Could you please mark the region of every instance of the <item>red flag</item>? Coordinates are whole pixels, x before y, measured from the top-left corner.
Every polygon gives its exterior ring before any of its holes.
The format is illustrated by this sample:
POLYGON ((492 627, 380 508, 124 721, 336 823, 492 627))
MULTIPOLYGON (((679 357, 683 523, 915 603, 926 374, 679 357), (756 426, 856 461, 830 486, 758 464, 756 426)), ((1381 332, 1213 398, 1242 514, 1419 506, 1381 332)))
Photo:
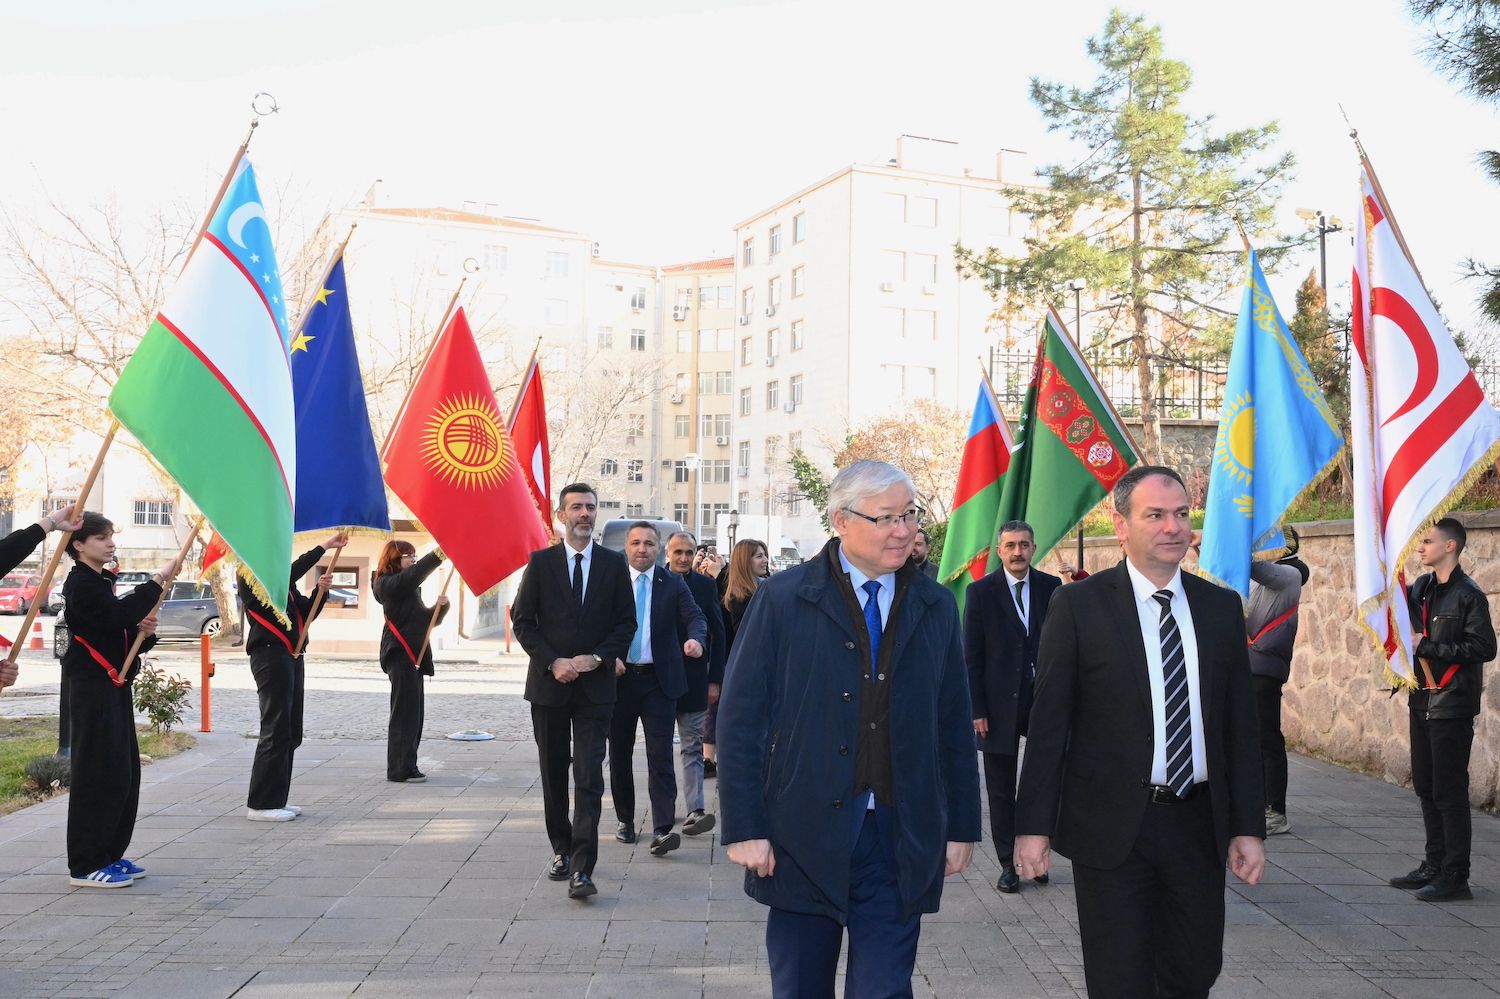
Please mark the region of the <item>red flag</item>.
POLYGON ((229 553, 229 548, 227 544, 217 531, 214 531, 209 541, 205 544, 200 572, 200 578, 207 574, 212 565, 229 553))
POLYGON ((509 428, 522 472, 541 520, 551 534, 550 481, 550 450, 541 373, 538 359, 534 354, 519 389, 509 428))
POLYGON ((524 565, 531 551, 544 547, 550 539, 535 508, 513 444, 500 417, 493 392, 465 314, 460 307, 438 338, 414 383, 387 440, 383 454, 386 483, 441 546, 470 590, 481 594, 524 565))

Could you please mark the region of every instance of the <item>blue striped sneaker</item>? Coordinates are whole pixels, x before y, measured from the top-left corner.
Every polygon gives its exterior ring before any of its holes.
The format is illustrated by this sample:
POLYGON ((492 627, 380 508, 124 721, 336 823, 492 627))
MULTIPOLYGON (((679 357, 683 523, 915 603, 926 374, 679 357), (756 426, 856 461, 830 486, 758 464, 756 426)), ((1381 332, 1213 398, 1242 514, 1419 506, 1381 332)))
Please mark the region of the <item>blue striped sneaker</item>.
POLYGON ((111 866, 135 879, 142 879, 146 874, 146 869, 126 859, 123 858, 111 866))
POLYGON ((118 865, 111 865, 81 877, 70 876, 69 881, 70 885, 76 887, 107 888, 118 888, 130 886, 133 882, 132 876, 119 869, 118 865))

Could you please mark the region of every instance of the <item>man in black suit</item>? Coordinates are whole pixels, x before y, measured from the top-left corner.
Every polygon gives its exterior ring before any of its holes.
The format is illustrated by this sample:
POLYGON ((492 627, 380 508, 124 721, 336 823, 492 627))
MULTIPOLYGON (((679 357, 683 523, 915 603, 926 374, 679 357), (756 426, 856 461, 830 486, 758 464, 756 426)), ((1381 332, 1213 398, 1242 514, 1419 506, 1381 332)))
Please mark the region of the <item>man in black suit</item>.
POLYGON ((1117 566, 1059 590, 1052 598, 1040 641, 1037 682, 1017 805, 1016 865, 1022 878, 1047 872, 1052 844, 1072 860, 1086 979, 1091 999, 1135 999, 1148 996, 1207 997, 1222 965, 1225 863, 1246 884, 1258 884, 1265 863, 1262 775, 1242 609, 1238 595, 1179 570, 1191 540, 1188 494, 1175 470, 1143 465, 1126 473, 1113 488, 1114 524, 1126 558, 1117 566))
POLYGON ((658 529, 646 520, 630 526, 625 544, 633 599, 635 631, 622 667, 619 694, 609 732, 610 784, 618 821, 616 839, 624 843, 635 843, 633 759, 637 722, 644 730, 654 835, 649 850, 655 856, 663 856, 680 845, 680 836, 674 831, 677 790, 672 754, 672 735, 677 699, 687 692, 688 682, 683 657, 702 658, 707 637, 705 617, 681 577, 656 564, 661 549, 658 529))
MULTIPOLYGON (((1030 563, 1035 552, 1034 531, 1028 523, 1016 519, 1003 525, 995 548, 1002 567, 970 585, 965 594, 964 647, 973 711, 973 725, 983 762, 993 841, 1002 869, 995 888, 1003 893, 1016 893, 1021 883, 1013 865, 1017 761, 1020 737, 1026 733, 1031 707, 1038 642, 1051 595, 1062 583, 1057 577, 1036 570, 1030 563)), ((1043 872, 1036 881, 1045 884, 1048 876, 1043 872)))
POLYGON ((625 654, 635 630, 634 606, 624 557, 591 542, 597 507, 597 496, 589 484, 575 483, 564 487, 559 497, 558 521, 563 525, 562 543, 532 553, 511 609, 513 631, 530 658, 524 697, 530 702, 543 788, 546 829, 555 853, 547 875, 554 881, 569 881, 569 897, 582 899, 598 892, 591 878, 598 852, 598 828, 603 796, 603 763, 609 722, 616 697, 615 661, 625 654), (574 763, 575 805, 571 822, 568 805, 568 765, 574 763))
POLYGON ((708 639, 705 655, 699 659, 686 661, 687 690, 677 701, 677 723, 683 779, 683 799, 687 814, 683 824, 683 833, 692 837, 712 830, 717 818, 707 811, 704 790, 704 734, 709 705, 717 702, 723 681, 727 652, 727 640, 717 586, 713 579, 693 570, 696 540, 691 533, 683 531, 669 536, 667 544, 668 567, 683 579, 706 620, 708 639))

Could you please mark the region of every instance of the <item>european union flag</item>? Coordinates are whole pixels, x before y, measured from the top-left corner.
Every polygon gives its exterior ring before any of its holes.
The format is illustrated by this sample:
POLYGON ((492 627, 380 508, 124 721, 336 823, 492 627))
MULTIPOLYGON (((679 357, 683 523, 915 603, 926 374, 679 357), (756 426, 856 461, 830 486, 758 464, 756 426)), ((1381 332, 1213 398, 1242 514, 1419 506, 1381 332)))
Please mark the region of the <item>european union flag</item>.
POLYGON ((1203 574, 1249 598, 1252 554, 1282 545, 1281 522, 1291 505, 1331 470, 1344 446, 1337 420, 1276 307, 1253 249, 1249 254, 1249 280, 1242 297, 1209 482, 1199 564, 1203 574))
POLYGON ((297 491, 294 526, 297 532, 344 527, 364 527, 390 531, 386 494, 365 402, 349 307, 342 256, 328 274, 290 348, 295 406, 297 450, 297 491))

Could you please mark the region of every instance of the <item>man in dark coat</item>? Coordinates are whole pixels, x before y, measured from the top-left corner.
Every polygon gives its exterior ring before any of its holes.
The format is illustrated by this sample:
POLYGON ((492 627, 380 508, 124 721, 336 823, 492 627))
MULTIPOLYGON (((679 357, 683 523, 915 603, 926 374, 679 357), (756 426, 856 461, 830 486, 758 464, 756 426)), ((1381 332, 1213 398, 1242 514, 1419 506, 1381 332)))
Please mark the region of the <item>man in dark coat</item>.
POLYGON ((635 632, 620 670, 617 698, 609 732, 610 784, 618 822, 616 839, 627 844, 636 842, 633 755, 637 725, 644 729, 653 830, 650 853, 660 857, 680 846, 680 836, 674 831, 677 790, 672 755, 672 733, 677 701, 688 689, 686 659, 701 659, 707 637, 705 619, 681 577, 657 564, 660 548, 658 527, 648 521, 639 521, 628 528, 626 546, 634 604, 635 632))
POLYGON ((704 657, 684 660, 688 683, 687 690, 677 701, 677 724, 683 780, 682 791, 687 814, 683 826, 683 833, 690 836, 702 834, 714 828, 716 817, 707 811, 704 790, 704 730, 709 706, 719 700, 727 654, 727 641, 718 589, 713 579, 693 570, 696 548, 695 536, 685 531, 670 535, 667 544, 668 564, 671 570, 681 576, 706 619, 708 640, 704 657))
MULTIPOLYGON (((993 840, 1002 869, 995 888, 1003 893, 1017 892, 1021 882, 1013 866, 1016 775, 1020 736, 1027 734, 1038 643, 1050 598, 1062 582, 1056 577, 1037 570, 1030 564, 1035 551, 1034 530, 1025 521, 1011 521, 1002 526, 995 548, 1002 566, 971 585, 965 593, 964 646, 973 710, 973 726, 982 755, 993 840)), ((1037 882, 1046 883, 1046 873, 1037 882)))
POLYGON ((624 657, 635 630, 634 604, 624 557, 591 541, 597 509, 597 495, 587 483, 565 485, 559 497, 558 521, 563 525, 562 543, 532 553, 511 609, 513 631, 530 658, 524 696, 530 704, 542 782, 546 829, 554 855, 547 874, 550 879, 569 882, 568 896, 579 900, 598 893, 592 877, 598 850, 598 828, 604 787, 603 766, 609 722, 616 697, 615 661, 624 657), (568 805, 568 773, 570 762, 574 768, 575 802, 571 820, 568 805))
POLYGON ((841 470, 830 486, 829 509, 837 537, 810 561, 776 574, 760 584, 731 650, 721 707, 720 802, 728 860, 747 868, 746 891, 769 908, 766 937, 773 991, 777 997, 832 997, 844 927, 849 931, 848 995, 909 996, 922 913, 938 911, 944 876, 966 870, 980 834, 980 807, 969 695, 956 606, 949 592, 907 563, 921 515, 909 475, 884 462, 858 461, 841 470))
POLYGON ((1222 967, 1225 862, 1245 884, 1258 884, 1264 867, 1264 812, 1260 757, 1241 602, 1237 594, 1179 570, 1192 537, 1187 491, 1176 471, 1162 466, 1136 466, 1119 479, 1113 492, 1115 530, 1126 557, 1119 565, 1057 590, 1050 603, 1039 646, 1037 681, 1017 802, 1015 862, 1021 878, 1047 873, 1052 846, 1072 860, 1086 983, 1091 999, 1132 999, 1160 995, 1206 998, 1222 967))

